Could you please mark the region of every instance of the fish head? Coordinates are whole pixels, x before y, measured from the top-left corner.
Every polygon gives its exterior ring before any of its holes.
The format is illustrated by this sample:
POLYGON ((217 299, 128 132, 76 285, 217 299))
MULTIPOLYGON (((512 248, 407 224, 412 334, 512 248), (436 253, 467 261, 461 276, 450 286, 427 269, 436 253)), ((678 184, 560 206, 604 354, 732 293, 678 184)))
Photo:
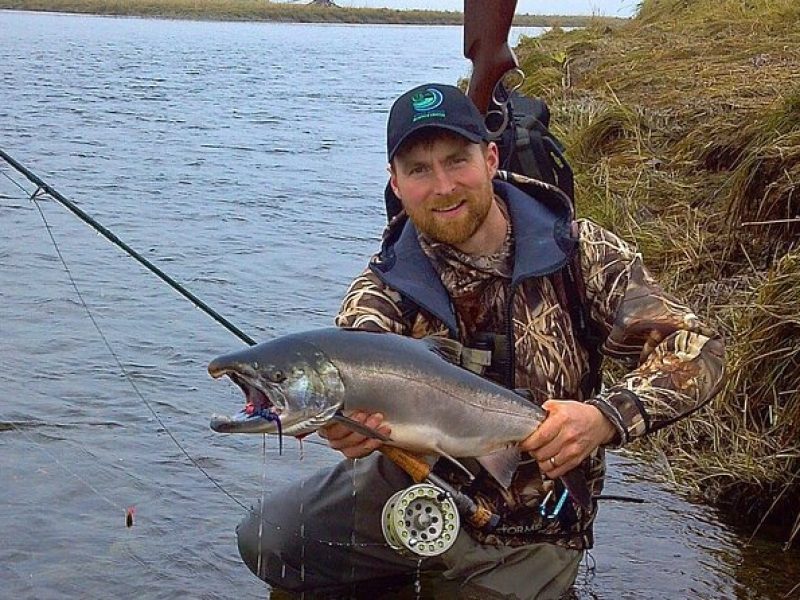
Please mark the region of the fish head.
POLYGON ((208 367, 209 374, 214 378, 226 376, 240 388, 245 396, 245 407, 232 416, 213 415, 210 425, 212 429, 221 433, 271 433, 301 436, 312 432, 327 423, 343 405, 344 385, 338 369, 323 352, 300 334, 283 337, 242 350, 222 355, 212 360, 208 367))

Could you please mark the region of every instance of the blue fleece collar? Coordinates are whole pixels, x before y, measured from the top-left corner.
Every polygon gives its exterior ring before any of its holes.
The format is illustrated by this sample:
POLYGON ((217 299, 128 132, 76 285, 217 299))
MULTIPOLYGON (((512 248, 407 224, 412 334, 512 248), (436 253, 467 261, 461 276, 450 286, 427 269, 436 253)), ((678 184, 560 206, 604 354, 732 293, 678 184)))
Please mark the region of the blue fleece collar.
MULTIPOLYGON (((513 230, 515 259, 511 285, 517 286, 527 278, 547 275, 556 271, 565 265, 576 244, 570 233, 572 218, 571 207, 559 199, 545 204, 510 183, 495 179, 493 183, 495 193, 504 199, 508 208, 513 230)), ((457 323, 450 298, 438 275, 420 246, 415 227, 407 220, 399 237, 385 244, 380 254, 371 265, 372 270, 384 283, 445 323, 452 335, 457 336, 458 330, 457 323)), ((531 191, 545 191, 531 188, 531 191)))

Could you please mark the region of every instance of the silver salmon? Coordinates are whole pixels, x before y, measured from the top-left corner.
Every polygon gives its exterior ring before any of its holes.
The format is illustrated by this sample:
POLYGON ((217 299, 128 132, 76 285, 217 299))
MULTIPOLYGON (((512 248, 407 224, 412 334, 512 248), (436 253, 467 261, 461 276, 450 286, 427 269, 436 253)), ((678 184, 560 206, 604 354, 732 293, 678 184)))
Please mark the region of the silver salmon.
MULTIPOLYGON (((382 439, 384 443, 422 454, 443 456, 458 463, 458 458, 473 457, 502 485, 508 487, 520 460, 519 443, 530 435, 546 417, 546 411, 510 390, 477 375, 453 363, 453 341, 431 336, 420 340, 389 333, 377 333, 337 328, 326 328, 289 335, 215 358, 207 367, 211 377, 218 378, 226 375, 241 388, 246 398, 246 406, 234 416, 212 416, 211 429, 223 433, 279 433, 300 437, 336 420, 366 435, 382 439), (354 411, 383 414, 385 423, 392 429, 388 437, 347 418, 354 411)), ((583 507, 591 504, 590 492, 583 475, 576 469, 561 478, 573 497, 583 507)))

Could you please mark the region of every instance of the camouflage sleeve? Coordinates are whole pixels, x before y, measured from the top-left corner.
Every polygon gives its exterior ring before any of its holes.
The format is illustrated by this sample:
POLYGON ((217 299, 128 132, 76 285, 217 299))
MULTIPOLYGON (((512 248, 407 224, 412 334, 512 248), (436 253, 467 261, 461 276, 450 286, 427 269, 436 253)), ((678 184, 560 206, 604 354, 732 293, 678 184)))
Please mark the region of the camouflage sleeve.
POLYGON ((390 332, 402 335, 408 335, 409 327, 405 321, 401 307, 401 295, 385 285, 368 268, 352 282, 344 298, 338 314, 335 319, 336 326, 355 328, 369 331, 382 332, 390 332))
POLYGON ((719 335, 704 323, 688 308, 663 290, 644 267, 641 255, 627 243, 590 221, 579 221, 582 266, 592 318, 604 327, 608 336, 602 348, 604 354, 633 367, 624 377, 590 400, 614 425, 618 433, 615 443, 620 446, 635 438, 665 426, 703 406, 720 390, 724 373, 724 345, 719 335))

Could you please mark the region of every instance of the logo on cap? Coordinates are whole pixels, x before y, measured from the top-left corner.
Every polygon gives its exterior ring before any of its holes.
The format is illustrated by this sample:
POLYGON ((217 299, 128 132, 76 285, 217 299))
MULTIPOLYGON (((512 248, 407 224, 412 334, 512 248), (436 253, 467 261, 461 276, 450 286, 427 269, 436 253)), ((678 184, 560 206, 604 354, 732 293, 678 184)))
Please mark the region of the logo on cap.
POLYGON ((414 95, 411 99, 413 109, 417 112, 426 112, 437 108, 443 103, 443 96, 441 92, 434 88, 427 88, 424 92, 420 92, 414 95))

